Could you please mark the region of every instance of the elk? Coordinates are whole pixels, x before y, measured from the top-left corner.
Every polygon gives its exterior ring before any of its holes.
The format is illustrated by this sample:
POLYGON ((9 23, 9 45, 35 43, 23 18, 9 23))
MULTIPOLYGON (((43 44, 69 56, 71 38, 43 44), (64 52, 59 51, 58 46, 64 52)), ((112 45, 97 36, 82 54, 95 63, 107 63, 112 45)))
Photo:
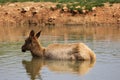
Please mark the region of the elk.
POLYGON ((36 35, 34 31, 35 30, 31 30, 31 31, 28 38, 26 39, 24 45, 21 47, 22 51, 23 52, 30 51, 33 57, 38 57, 46 59, 50 59, 65 60, 78 60, 76 61, 81 60, 87 60, 96 61, 96 56, 94 52, 88 47, 83 43, 79 43, 63 44, 59 44, 57 43, 48 45, 48 47, 42 47, 42 46, 38 40, 39 37, 41 33, 41 31, 39 31, 36 35))

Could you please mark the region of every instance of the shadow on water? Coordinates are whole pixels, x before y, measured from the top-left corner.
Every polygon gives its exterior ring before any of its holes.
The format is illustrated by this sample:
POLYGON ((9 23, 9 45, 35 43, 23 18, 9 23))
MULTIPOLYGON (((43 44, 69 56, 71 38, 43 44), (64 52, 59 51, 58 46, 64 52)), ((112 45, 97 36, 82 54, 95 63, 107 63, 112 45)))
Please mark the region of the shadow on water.
POLYGON ((73 61, 61 61, 47 60, 40 59, 36 58, 32 58, 32 60, 30 61, 23 60, 22 63, 24 67, 25 68, 28 75, 30 76, 31 80, 33 80, 38 79, 43 80, 41 74, 41 72, 42 68, 47 66, 47 68, 51 71, 61 73, 59 72, 66 73, 76 73, 80 75, 84 75, 89 72, 90 69, 94 66, 95 62, 85 61, 77 61, 79 62, 73 61))

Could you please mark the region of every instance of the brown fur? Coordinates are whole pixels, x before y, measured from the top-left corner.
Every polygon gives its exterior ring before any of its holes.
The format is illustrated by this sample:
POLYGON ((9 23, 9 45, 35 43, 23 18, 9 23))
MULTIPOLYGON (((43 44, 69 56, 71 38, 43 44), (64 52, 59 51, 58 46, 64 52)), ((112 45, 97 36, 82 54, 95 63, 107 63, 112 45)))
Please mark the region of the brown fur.
POLYGON ((32 56, 35 57, 40 57, 48 59, 52 59, 67 60, 89 60, 94 61, 96 60, 96 56, 93 51, 89 48, 83 43, 79 43, 67 44, 52 44, 45 48, 40 45, 38 41, 38 37, 40 36, 41 31, 39 32, 35 35, 34 31, 32 30, 30 33, 29 37, 25 40, 25 43, 22 47, 22 51, 25 52, 27 50, 31 51, 32 56))

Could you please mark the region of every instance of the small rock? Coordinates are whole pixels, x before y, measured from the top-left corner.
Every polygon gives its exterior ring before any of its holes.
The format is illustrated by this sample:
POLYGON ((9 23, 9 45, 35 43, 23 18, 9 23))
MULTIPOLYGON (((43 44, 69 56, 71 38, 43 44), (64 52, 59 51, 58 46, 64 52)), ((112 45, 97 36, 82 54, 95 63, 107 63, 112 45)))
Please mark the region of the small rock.
POLYGON ((43 3, 40 7, 42 8, 46 6, 44 5, 43 3))
POLYGON ((88 10, 82 10, 82 13, 85 14, 89 12, 88 10))
POLYGON ((92 7, 92 11, 95 11, 96 9, 96 7, 92 7))
POLYGON ((21 9, 21 13, 25 13, 30 10, 30 7, 22 7, 21 9))
POLYGON ((57 7, 56 6, 52 6, 49 8, 53 11, 57 9, 57 7))
POLYGON ((36 11, 36 8, 34 7, 30 7, 30 9, 28 10, 32 11, 36 11))
POLYGON ((16 4, 12 3, 8 5, 10 7, 14 7, 18 5, 16 4))
POLYGON ((74 13, 78 13, 78 11, 77 10, 73 10, 74 13))
POLYGON ((64 13, 65 12, 69 11, 68 10, 68 9, 65 5, 63 8, 64 13))
POLYGON ((21 13, 26 13, 27 11, 23 8, 21 8, 21 13))
POLYGON ((81 6, 77 6, 74 8, 81 8, 81 6))
POLYGON ((120 18, 118 18, 117 21, 117 23, 120 23, 120 18))
POLYGON ((30 7, 25 7, 23 8, 25 11, 29 11, 30 9, 30 7))

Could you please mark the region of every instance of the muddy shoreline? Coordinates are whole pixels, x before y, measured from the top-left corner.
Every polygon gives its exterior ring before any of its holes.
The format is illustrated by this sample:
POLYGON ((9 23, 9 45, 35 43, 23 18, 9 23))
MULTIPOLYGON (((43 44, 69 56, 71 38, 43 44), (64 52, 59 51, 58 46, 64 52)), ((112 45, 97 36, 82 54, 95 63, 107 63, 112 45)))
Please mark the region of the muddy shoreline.
POLYGON ((94 10, 87 13, 81 14, 76 14, 74 15, 68 12, 61 12, 61 10, 60 9, 56 9, 53 7, 57 4, 56 3, 46 2, 24 2, 22 3, 19 2, 15 3, 7 3, 3 5, 0 5, 0 26, 21 26, 26 25, 31 26, 31 25, 35 26, 44 25, 57 25, 61 24, 68 25, 75 25, 73 24, 81 25, 85 25, 90 24, 94 25, 107 24, 112 24, 119 25, 120 23, 120 3, 113 4, 112 7, 109 3, 105 3, 105 6, 101 7, 98 7, 94 10), (50 8, 52 7, 53 9, 50 8))

